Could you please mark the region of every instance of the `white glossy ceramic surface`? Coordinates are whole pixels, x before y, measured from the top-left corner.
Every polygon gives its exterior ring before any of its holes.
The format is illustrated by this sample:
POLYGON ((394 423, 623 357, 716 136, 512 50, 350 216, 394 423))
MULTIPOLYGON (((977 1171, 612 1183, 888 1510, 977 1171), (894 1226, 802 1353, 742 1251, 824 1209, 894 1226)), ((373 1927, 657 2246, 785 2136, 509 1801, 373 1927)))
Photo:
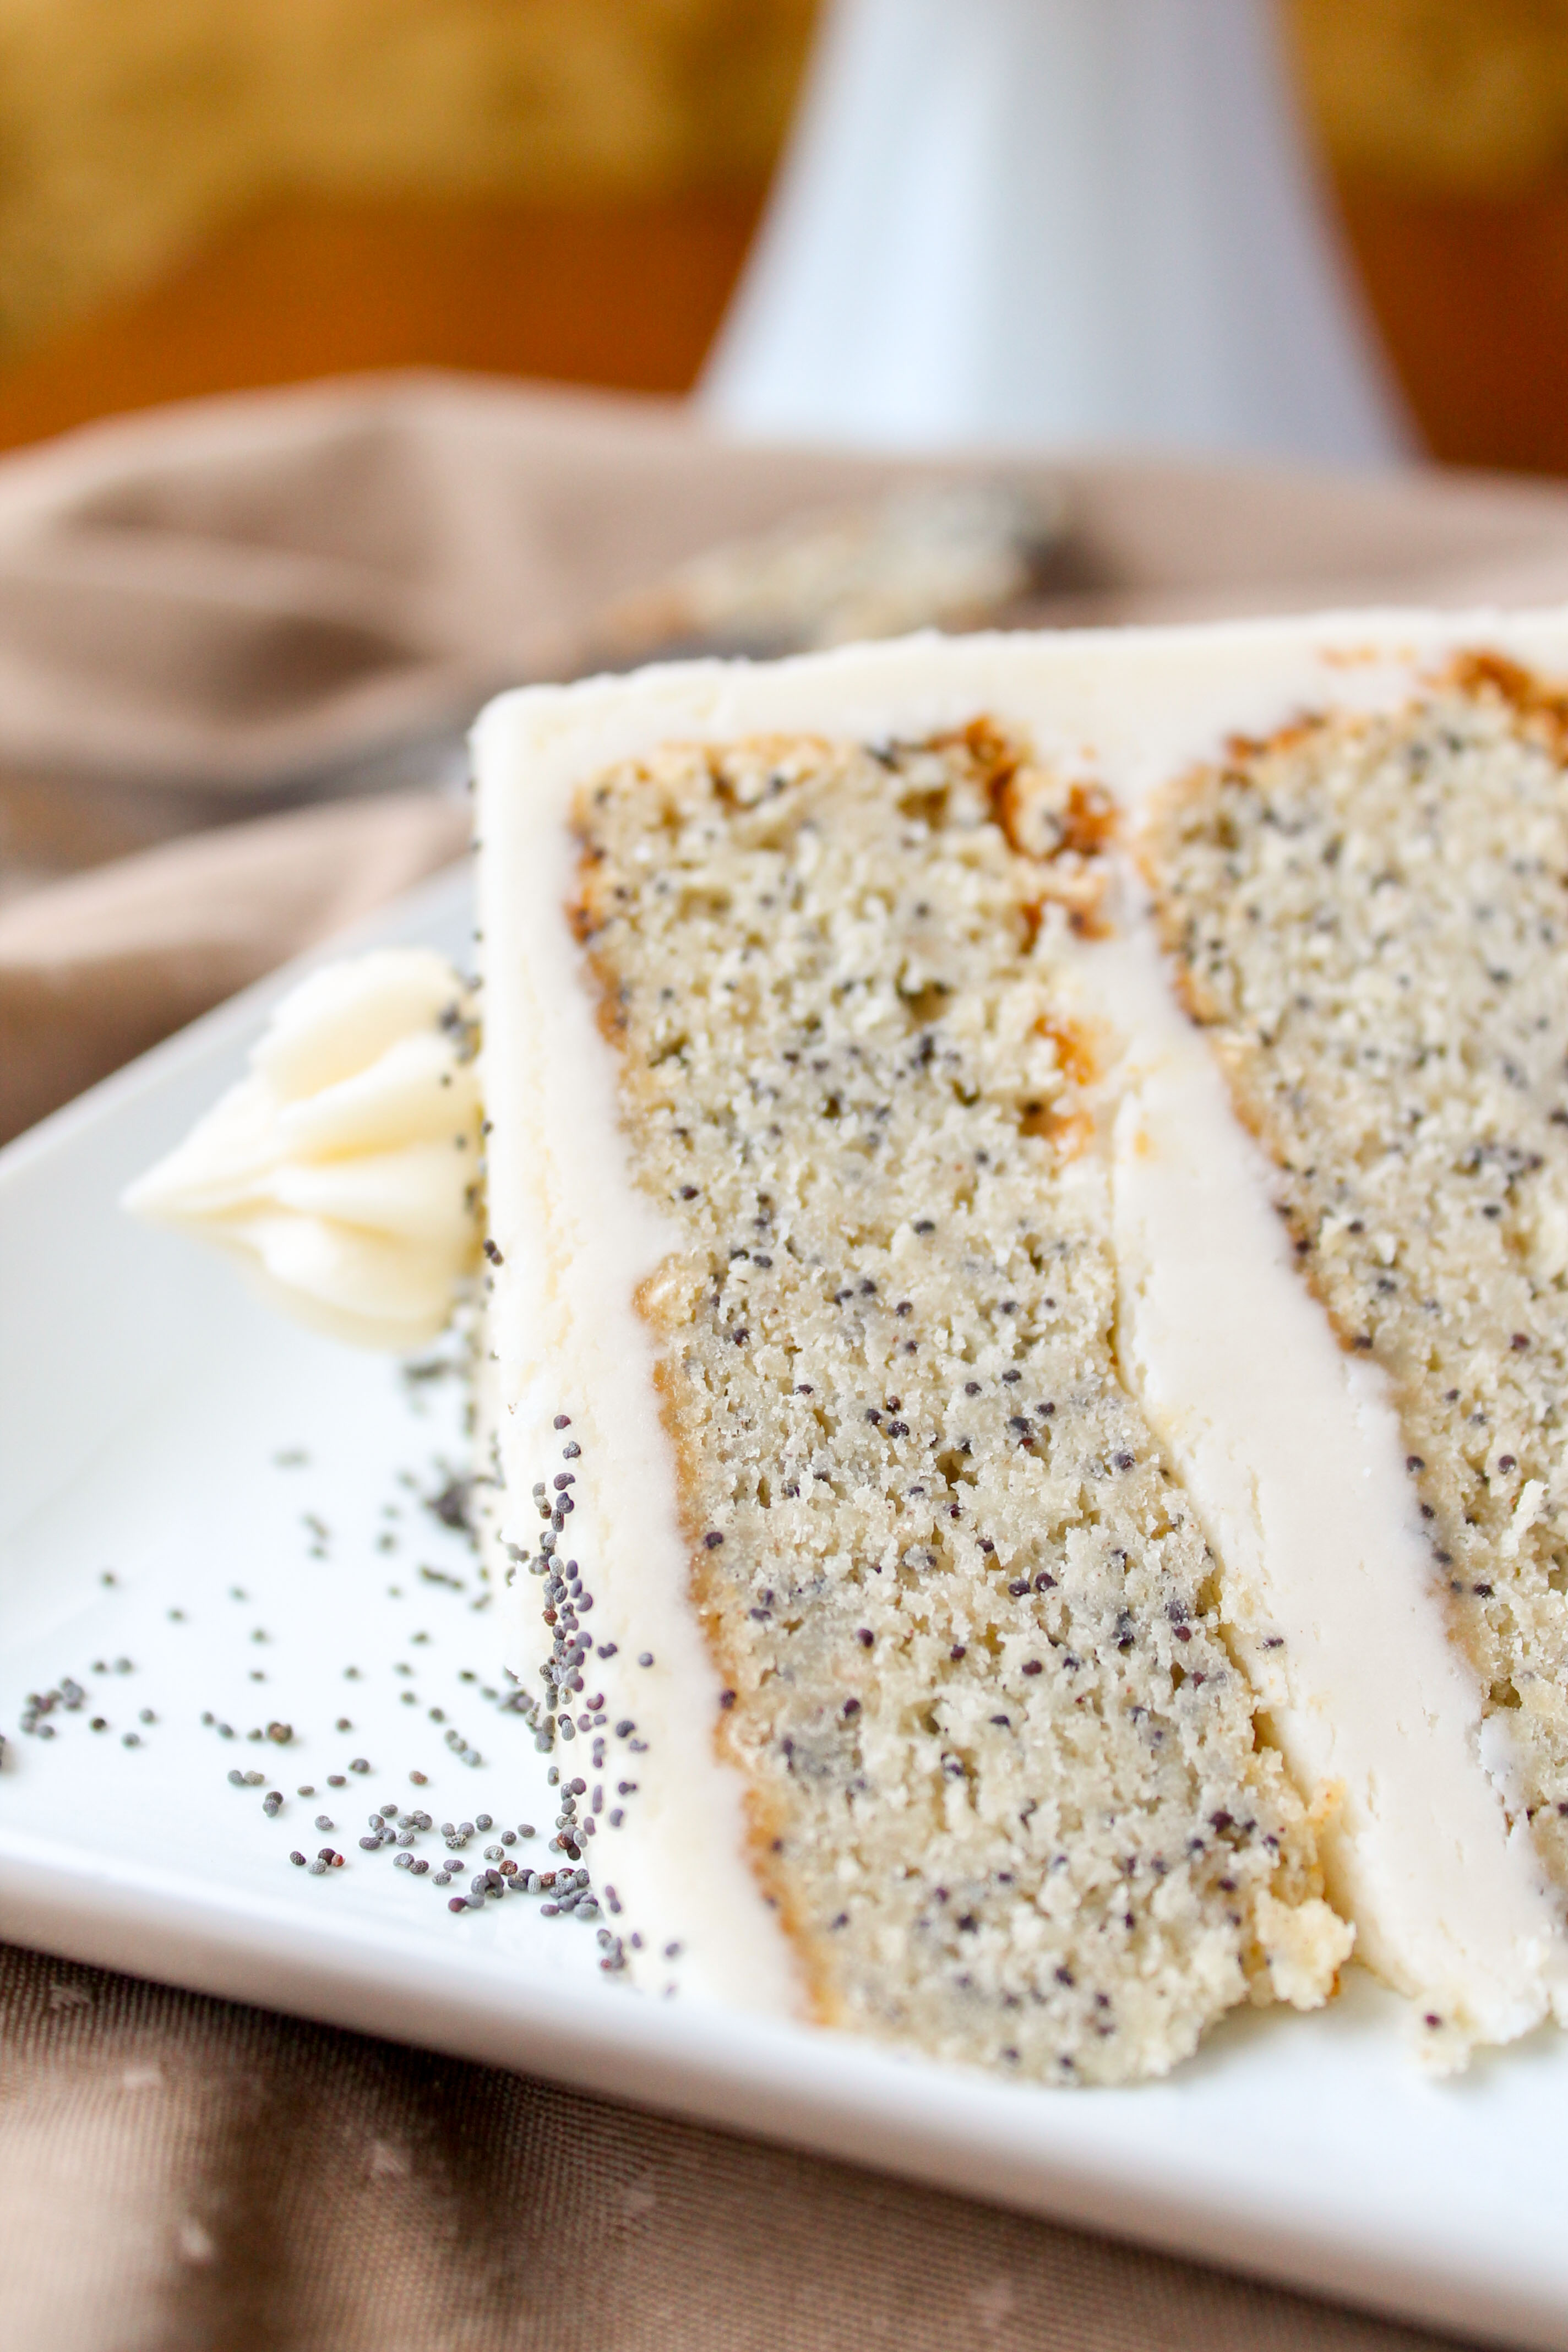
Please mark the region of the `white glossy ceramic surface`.
MULTIPOLYGON (((537 1823, 536 1857, 554 1810, 529 1733, 484 1694, 506 1691, 471 1557, 418 1501, 462 1455, 457 1382, 407 1383, 395 1367, 296 1329, 250 1304, 229 1265, 181 1240, 133 1226, 114 1205, 121 1184, 164 1150, 234 1075, 285 976, 213 1014, 0 1154, 0 1935, 62 1954, 560 2078, 1503 2341, 1568 2347, 1568 2039, 1545 2032, 1446 2084, 1427 2080, 1406 2053, 1397 2008, 1355 1969, 1330 2011, 1237 2018, 1169 2082, 1120 2093, 1040 2091, 938 2068, 851 2039, 638 1996, 599 1974, 594 1926, 544 1918, 526 1897, 454 1917, 440 1891, 357 1846, 371 1805, 394 1799, 446 1818, 537 1823), (89 1694, 48 1740, 16 1735, 26 1696, 72 1675, 89 1694), (275 1820, 226 1774, 258 1768, 288 1801, 275 1820), (286 1859, 331 1843, 347 1866, 313 1879, 286 1859), (467 1765, 447 1746, 432 1706, 486 1760, 467 1765), (245 1737, 273 1719, 294 1728, 287 1748, 245 1737), (332 1791, 325 1778, 359 1756, 374 1768, 332 1791)), ((455 876, 397 909, 356 941, 425 939, 460 955, 468 926, 466 878, 455 876)), ((595 1846, 595 1877, 614 1883, 613 1838, 595 1846)))

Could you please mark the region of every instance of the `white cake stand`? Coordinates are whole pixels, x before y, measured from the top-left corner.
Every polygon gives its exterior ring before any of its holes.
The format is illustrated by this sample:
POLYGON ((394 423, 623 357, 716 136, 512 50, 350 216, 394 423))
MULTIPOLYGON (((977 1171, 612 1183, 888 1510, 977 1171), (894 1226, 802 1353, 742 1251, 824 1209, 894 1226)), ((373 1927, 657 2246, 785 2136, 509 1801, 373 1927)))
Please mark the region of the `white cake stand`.
POLYGON ((799 114, 764 226, 699 395, 713 420, 739 433, 903 448, 1099 442, 1378 464, 1408 453, 1410 436, 1342 256, 1295 107, 1274 0, 829 0, 799 114))

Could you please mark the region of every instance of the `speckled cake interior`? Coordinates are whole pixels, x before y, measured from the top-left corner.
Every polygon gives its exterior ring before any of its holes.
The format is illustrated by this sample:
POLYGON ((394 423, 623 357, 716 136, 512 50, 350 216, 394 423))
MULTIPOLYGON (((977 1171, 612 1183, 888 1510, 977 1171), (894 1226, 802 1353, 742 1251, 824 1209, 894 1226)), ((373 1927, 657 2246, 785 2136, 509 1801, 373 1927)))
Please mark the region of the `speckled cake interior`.
POLYGON ((1116 2081, 1165 2069, 1236 2001, 1323 1999, 1349 1937, 1320 1896, 1312 1828, 1276 1756, 1256 1738, 1253 1696, 1222 1635, 1222 1571, 1116 1362, 1108 1173, 1092 1143, 1098 1042, 1062 1015, 1055 961, 1096 926, 1105 807, 1091 793, 1057 791, 1003 732, 983 723, 939 740, 869 747, 797 737, 667 750, 602 774, 576 795, 580 874, 574 910, 615 1055, 629 1173, 680 1237, 641 1292, 690 1548, 692 1590, 722 1682, 721 1745, 743 1777, 754 1864, 803 1961, 818 2016, 1049 2080, 1116 2081))
POLYGON ((1430 1536, 1434 1575, 1506 1746, 1515 1800, 1560 1887, 1568 1886, 1568 1475, 1563 1426, 1568 1353, 1568 708, 1506 663, 1468 659, 1443 685, 1396 713, 1308 723, 1198 772, 1167 797, 1145 845, 1165 933, 1191 1005, 1223 1055, 1237 1108, 1278 1163, 1283 1206, 1300 1264, 1349 1348, 1367 1354, 1390 1375, 1409 1449, 1407 1467, 1430 1536))

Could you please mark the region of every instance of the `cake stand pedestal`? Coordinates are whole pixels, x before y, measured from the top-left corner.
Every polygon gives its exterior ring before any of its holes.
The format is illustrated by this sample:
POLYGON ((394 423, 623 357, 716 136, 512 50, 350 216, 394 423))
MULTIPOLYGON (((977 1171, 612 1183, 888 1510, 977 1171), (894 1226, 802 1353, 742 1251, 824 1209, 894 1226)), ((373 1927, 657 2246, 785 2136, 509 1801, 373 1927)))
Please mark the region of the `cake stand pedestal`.
POLYGON ((739 433, 900 449, 1098 442, 1375 464, 1406 454, 1409 436, 1360 304, 1300 127, 1274 0, 830 0, 791 142, 763 228, 699 394, 710 418, 739 433))

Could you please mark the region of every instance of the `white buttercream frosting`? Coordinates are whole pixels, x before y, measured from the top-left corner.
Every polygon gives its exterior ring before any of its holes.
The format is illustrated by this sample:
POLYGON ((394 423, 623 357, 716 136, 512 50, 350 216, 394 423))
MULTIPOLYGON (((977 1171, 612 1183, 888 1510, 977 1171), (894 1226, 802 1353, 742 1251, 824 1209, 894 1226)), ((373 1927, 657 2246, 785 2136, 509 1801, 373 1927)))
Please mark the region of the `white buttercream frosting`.
POLYGON ((127 1191, 123 1204, 138 1216, 199 1234, 238 1257, 256 1288, 296 1318, 354 1343, 400 1351, 426 1344, 444 1328, 477 1255, 479 1116, 471 1004, 461 980, 442 957, 426 949, 384 949, 312 973, 279 1003, 250 1057, 250 1073, 229 1090, 176 1149, 127 1191))
MULTIPOLYGON (((495 761, 480 741, 480 887, 486 1013, 481 1072, 489 1136, 490 1229, 500 1260, 485 1276, 484 1439, 504 1479, 498 1507, 480 1498, 485 1521, 512 1560, 510 1661, 530 1691, 550 1650, 540 1583, 520 1562, 539 1542, 531 1487, 562 1470, 570 1443, 575 1508, 560 1548, 578 1559, 595 1601, 582 1697, 600 1696, 599 1722, 633 1724, 638 1748, 617 1748, 617 1760, 636 1790, 601 1820, 591 1854, 595 1881, 616 1891, 636 1982, 655 1994, 671 1986, 767 2014, 801 2014, 804 2003, 792 1951, 751 1867, 741 1780, 714 1748, 721 1684, 689 1597, 689 1549, 679 1517, 676 1467, 654 1385, 655 1345, 636 1293, 679 1242, 679 1233, 631 1182, 621 1129, 615 1055, 597 1026, 594 982, 565 919, 575 869, 565 790, 541 807, 510 761, 495 761)), ((589 1744, 557 1748, 563 1774, 589 1744)))

